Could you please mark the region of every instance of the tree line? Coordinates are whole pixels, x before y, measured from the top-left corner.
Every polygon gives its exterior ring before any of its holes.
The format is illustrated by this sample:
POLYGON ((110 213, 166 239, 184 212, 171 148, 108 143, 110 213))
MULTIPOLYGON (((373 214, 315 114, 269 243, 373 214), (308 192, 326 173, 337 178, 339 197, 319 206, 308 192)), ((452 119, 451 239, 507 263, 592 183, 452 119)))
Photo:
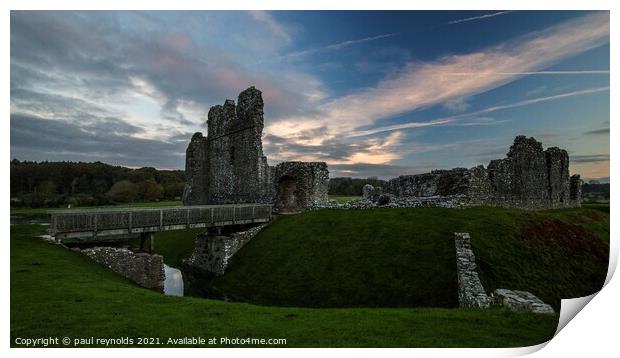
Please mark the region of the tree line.
POLYGON ((33 207, 90 206, 144 201, 149 202, 164 200, 180 200, 183 190, 185 178, 183 170, 160 170, 150 167, 146 167, 135 169, 125 167, 108 165, 100 162, 89 163, 81 162, 49 162, 21 161, 14 159, 10 165, 10 182, 11 206, 33 207))
POLYGON ((593 182, 595 183, 584 183, 582 186, 582 195, 584 199, 593 200, 601 200, 599 199, 610 200, 610 183, 599 183, 593 182))

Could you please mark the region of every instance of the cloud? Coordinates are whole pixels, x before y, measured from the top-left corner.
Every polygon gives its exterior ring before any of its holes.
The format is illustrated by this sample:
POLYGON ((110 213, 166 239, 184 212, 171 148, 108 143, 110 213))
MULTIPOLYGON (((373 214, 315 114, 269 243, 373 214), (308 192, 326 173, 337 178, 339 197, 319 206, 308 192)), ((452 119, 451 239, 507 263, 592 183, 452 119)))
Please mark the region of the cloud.
POLYGON ((326 45, 322 47, 308 49, 300 51, 293 52, 288 54, 283 57, 289 59, 293 59, 321 52, 328 51, 333 51, 340 50, 347 47, 358 44, 387 38, 392 37, 399 34, 393 33, 388 34, 384 34, 362 38, 360 39, 348 40, 337 43, 326 45))
POLYGON ((530 99, 516 102, 510 104, 494 106, 473 112, 430 120, 421 122, 412 122, 395 125, 374 128, 366 130, 355 131, 351 132, 349 136, 353 137, 371 135, 383 132, 398 130, 427 127, 432 126, 455 125, 467 125, 467 123, 458 123, 458 121, 468 117, 489 113, 502 110, 526 106, 571 97, 609 91, 609 86, 599 87, 575 91, 549 96, 530 99))
POLYGON ((143 138, 163 139, 180 131, 192 132, 199 129, 210 106, 221 103, 227 98, 235 98, 239 92, 253 84, 261 89, 266 103, 265 113, 268 118, 279 118, 313 112, 313 104, 326 96, 322 82, 310 74, 285 66, 274 68, 253 67, 258 58, 275 56, 290 38, 286 28, 278 23, 268 12, 205 12, 170 14, 163 18, 156 12, 68 12, 12 11, 11 19, 11 111, 50 119, 61 118, 70 122, 75 117, 84 118, 88 112, 100 117, 105 110, 108 116, 122 117, 141 127, 143 138), (231 32, 230 23, 237 24, 231 32))
POLYGON ((592 155, 574 155, 570 156, 570 160, 571 162, 580 163, 590 163, 607 162, 611 159, 609 154, 594 154, 592 155))
POLYGON ((453 123, 461 116, 455 116, 449 117, 436 119, 427 121, 423 121, 407 123, 393 125, 375 128, 367 130, 363 130, 351 132, 347 137, 358 137, 376 134, 378 133, 392 131, 396 130, 411 129, 428 127, 437 126, 441 126, 453 123))
POLYGON ((178 168, 180 163, 184 163, 185 149, 190 138, 191 133, 184 133, 185 141, 175 141, 171 142, 136 138, 131 134, 137 130, 130 125, 120 120, 103 119, 89 124, 77 125, 71 121, 44 118, 18 114, 11 114, 11 157, 20 159, 27 158, 31 160, 61 160, 84 161, 99 161, 135 167, 146 166, 152 166, 162 168, 178 168))
POLYGON ((473 76, 504 75, 508 76, 523 75, 606 75, 610 74, 610 70, 568 70, 564 71, 540 71, 518 72, 466 72, 448 73, 445 75, 460 76, 473 76))
POLYGON ((257 21, 267 26, 270 31, 279 38, 280 38, 287 43, 290 43, 292 39, 290 34, 288 30, 281 24, 275 20, 269 12, 263 11, 250 11, 251 16, 257 21))
POLYGON ((583 134, 587 135, 609 135, 610 133, 610 128, 602 128, 604 129, 600 129, 588 131, 583 134))
MULTIPOLYGON (((267 131, 281 136, 292 137, 296 132, 310 128, 326 126, 330 129, 324 139, 343 133, 350 133, 361 127, 373 125, 376 121, 456 99, 471 96, 488 91, 515 80, 523 75, 509 75, 496 73, 521 73, 539 71, 561 60, 609 42, 609 13, 605 12, 583 16, 575 20, 568 21, 539 32, 533 33, 474 53, 445 56, 431 62, 410 62, 397 74, 381 81, 374 86, 328 101, 316 109, 323 113, 319 116, 298 116, 268 125, 267 131), (484 73, 484 76, 451 76, 450 73, 484 73)), ((411 127, 442 124, 432 122, 424 124, 411 124, 411 127)))
POLYGON ((464 18, 450 21, 445 24, 450 25, 466 22, 474 21, 493 17, 507 14, 512 12, 514 11, 499 11, 501 12, 490 13, 492 14, 487 14, 479 16, 464 18))
POLYGON ((383 164, 337 164, 329 166, 330 173, 330 177, 352 177, 365 178, 375 176, 380 172, 379 179, 390 179, 399 176, 399 175, 424 173, 437 168, 437 165, 433 164, 414 166, 383 164))
POLYGON ((290 139, 271 134, 267 134, 264 139, 265 153, 270 161, 277 162, 290 160, 307 161, 325 161, 331 165, 336 164, 348 165, 358 163, 376 164, 389 163, 401 158, 406 151, 398 149, 404 136, 399 132, 394 132, 383 138, 367 138, 363 140, 349 141, 341 137, 335 137, 318 144, 313 144, 312 137, 321 135, 327 128, 309 130, 305 136, 290 139))
MULTIPOLYGON (((162 14, 155 12, 29 12, 12 11, 11 16, 11 151, 17 154, 58 158, 64 153, 71 157, 104 157, 115 163, 144 166, 140 159, 153 166, 178 167, 183 166, 183 135, 198 130, 209 107, 234 97, 247 86, 254 85, 262 90, 265 103, 265 151, 273 160, 325 160, 331 165, 381 165, 395 162, 408 152, 403 144, 407 139, 402 129, 445 125, 478 126, 499 124, 485 114, 511 106, 490 107, 487 112, 477 112, 420 122, 375 128, 378 121, 436 105, 443 105, 458 113, 467 110, 466 99, 530 74, 569 75, 577 71, 544 71, 548 66, 609 41, 609 13, 592 14, 473 53, 444 56, 428 62, 410 61, 370 87, 352 90, 342 97, 332 97, 320 78, 283 62, 271 67, 261 64, 284 53, 293 40, 292 31, 269 12, 211 12, 162 14), (52 136, 29 147, 29 143, 48 135, 52 136), (135 156, 137 162, 129 163, 129 155, 135 156), (132 146, 145 146, 149 150, 143 151, 132 146), (67 147, 74 141, 76 148, 67 147)), ((330 44, 316 51, 335 51, 358 44, 390 38, 396 35, 389 33, 330 44)))
POLYGON ((443 107, 449 111, 454 112, 463 112, 469 109, 472 106, 463 98, 457 98, 455 99, 449 100, 444 103, 443 102, 443 107))
POLYGON ((493 112, 495 111, 519 107, 540 103, 545 102, 577 96, 592 94, 602 92, 609 91, 610 87, 608 86, 602 86, 604 87, 599 87, 580 90, 549 96, 536 98, 517 102, 515 103, 490 107, 480 111, 475 112, 476 114, 493 112))

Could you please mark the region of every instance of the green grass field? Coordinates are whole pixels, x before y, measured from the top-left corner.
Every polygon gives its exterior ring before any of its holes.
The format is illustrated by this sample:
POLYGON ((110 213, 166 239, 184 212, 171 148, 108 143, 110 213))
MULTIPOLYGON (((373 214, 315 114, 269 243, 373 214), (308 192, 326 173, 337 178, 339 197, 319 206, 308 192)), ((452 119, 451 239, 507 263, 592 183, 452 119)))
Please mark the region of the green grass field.
MULTIPOLYGON (((90 209, 99 208, 132 207, 136 208, 145 207, 157 207, 180 206, 182 201, 160 201, 158 202, 146 202, 126 203, 110 205, 100 206, 76 207, 72 207, 72 209, 90 209)), ((66 206, 65 208, 11 208, 10 213, 12 217, 13 215, 27 217, 36 216, 41 216, 46 214, 51 211, 60 210, 67 210, 66 206)))
POLYGON ((164 344, 168 338, 178 338, 190 336, 223 337, 286 338, 286 347, 507 347, 532 345, 544 342, 552 337, 557 325, 557 317, 514 312, 500 309, 472 310, 429 308, 352 308, 324 309, 268 307, 187 297, 172 297, 138 287, 80 254, 32 237, 44 233, 44 227, 37 225, 15 225, 11 227, 10 250, 10 290, 11 310, 10 314, 11 346, 15 346, 15 338, 59 337, 80 338, 159 337, 164 344))
POLYGON ((226 274, 214 282, 221 292, 238 300, 266 305, 316 307, 420 307, 452 307, 457 306, 455 260, 453 232, 469 232, 484 286, 489 291, 499 288, 528 290, 559 310, 560 299, 588 295, 601 289, 606 275, 609 250, 609 216, 601 211, 590 209, 569 209, 534 212, 514 209, 474 208, 460 210, 436 208, 410 209, 324 210, 280 217, 233 257, 226 274))

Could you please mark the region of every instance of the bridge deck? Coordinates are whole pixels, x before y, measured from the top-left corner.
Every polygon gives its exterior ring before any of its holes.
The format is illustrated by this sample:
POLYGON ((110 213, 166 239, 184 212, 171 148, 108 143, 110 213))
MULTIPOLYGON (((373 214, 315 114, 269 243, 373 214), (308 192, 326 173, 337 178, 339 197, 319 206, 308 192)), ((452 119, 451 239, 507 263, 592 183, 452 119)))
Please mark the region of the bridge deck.
POLYGON ((67 210, 49 212, 50 222, 49 234, 58 238, 94 238, 102 236, 123 235, 201 227, 210 227, 267 222, 271 220, 272 204, 232 204, 226 205, 188 206, 153 208, 126 208, 67 210))

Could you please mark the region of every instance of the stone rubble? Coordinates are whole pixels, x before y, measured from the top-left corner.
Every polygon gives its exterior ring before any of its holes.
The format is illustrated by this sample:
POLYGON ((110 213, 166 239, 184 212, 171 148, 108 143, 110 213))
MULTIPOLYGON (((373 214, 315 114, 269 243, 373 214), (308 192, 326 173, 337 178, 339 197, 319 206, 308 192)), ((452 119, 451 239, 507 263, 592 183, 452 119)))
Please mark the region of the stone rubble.
POLYGON ((410 196, 402 197, 398 197, 391 194, 380 194, 375 201, 363 198, 353 200, 343 203, 338 203, 334 200, 321 204, 313 205, 311 209, 321 209, 325 208, 338 209, 363 209, 386 208, 406 208, 429 207, 456 208, 461 208, 466 206, 466 201, 463 195, 425 197, 416 197, 410 196))
POLYGON ((491 294, 491 298, 493 305, 502 306, 510 308, 519 311, 527 311, 544 314, 555 314, 555 312, 549 304, 546 304, 532 293, 525 291, 502 289, 497 289, 491 294))

